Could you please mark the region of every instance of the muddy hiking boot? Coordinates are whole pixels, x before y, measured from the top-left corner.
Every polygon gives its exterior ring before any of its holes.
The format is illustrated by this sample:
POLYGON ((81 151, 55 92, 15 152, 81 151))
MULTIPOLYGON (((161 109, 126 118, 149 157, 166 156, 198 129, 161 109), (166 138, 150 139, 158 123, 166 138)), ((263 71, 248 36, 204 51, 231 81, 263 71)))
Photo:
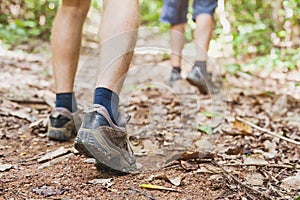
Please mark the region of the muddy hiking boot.
POLYGON ((95 158, 97 162, 115 170, 126 173, 133 172, 136 168, 136 160, 131 147, 129 141, 127 137, 127 132, 125 127, 128 121, 124 116, 120 115, 117 120, 117 124, 113 123, 106 108, 100 105, 95 104, 93 110, 86 113, 82 124, 77 136, 75 140, 75 148, 81 153, 89 157, 95 158))
POLYGON ((79 128, 81 124, 81 120, 79 114, 80 111, 78 109, 75 113, 71 113, 68 109, 64 108, 55 108, 50 115, 48 121, 48 132, 47 134, 49 139, 55 140, 58 141, 68 141, 75 137, 77 135, 77 131, 79 128))
POLYGON ((214 94, 219 93, 219 90, 213 82, 212 79, 212 73, 208 73, 206 69, 206 64, 203 62, 195 62, 195 64, 191 71, 186 78, 188 82, 192 85, 196 86, 202 94, 207 94, 209 93, 214 94))

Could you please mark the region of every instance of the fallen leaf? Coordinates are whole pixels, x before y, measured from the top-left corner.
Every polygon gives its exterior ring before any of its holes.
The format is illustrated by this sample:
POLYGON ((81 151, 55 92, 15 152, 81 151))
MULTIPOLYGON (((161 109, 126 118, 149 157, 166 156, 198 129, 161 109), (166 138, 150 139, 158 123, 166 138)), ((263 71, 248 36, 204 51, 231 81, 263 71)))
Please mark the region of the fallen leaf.
POLYGON ((264 159, 265 158, 261 155, 253 154, 255 155, 251 155, 251 157, 247 157, 244 161, 244 164, 255 165, 266 165, 269 163, 264 159))
POLYGON ((154 180, 155 179, 162 179, 168 181, 173 184, 173 185, 178 186, 181 184, 182 176, 178 175, 180 176, 172 177, 171 176, 164 174, 166 173, 159 173, 161 174, 153 175, 153 174, 147 179, 146 180, 150 182, 154 180))
POLYGON ((25 108, 22 109, 13 111, 10 111, 9 114, 11 115, 19 118, 28 120, 30 123, 32 120, 32 119, 28 112, 29 111, 25 108))
POLYGON ((233 128, 238 130, 247 135, 251 135, 253 132, 253 131, 252 127, 242 122, 235 120, 233 126, 233 128))
POLYGON ((265 142, 263 143, 268 152, 264 152, 262 153, 263 155, 264 156, 269 159, 273 159, 277 154, 276 147, 277 146, 275 142, 270 142, 269 140, 265 140, 267 141, 263 141, 265 142))
POLYGON ((289 177, 286 178, 282 180, 282 182, 281 187, 284 188, 284 189, 289 191, 294 190, 300 190, 300 172, 298 172, 295 176, 289 177))
POLYGON ((62 189, 55 189, 55 188, 44 185, 45 186, 43 186, 40 188, 33 188, 32 190, 35 194, 39 195, 43 195, 43 196, 47 197, 55 195, 60 195, 64 193, 66 191, 62 189))
POLYGON ((188 160, 195 159, 199 158, 199 152, 189 152, 189 151, 184 153, 177 159, 180 160, 188 160))
POLYGON ((32 122, 29 126, 30 132, 34 134, 45 133, 47 132, 48 124, 48 119, 39 119, 39 120, 32 122))
POLYGON ((197 169, 198 169, 198 163, 196 166, 194 163, 194 165, 190 163, 187 161, 181 160, 180 163, 181 167, 185 169, 187 171, 193 171, 197 169))
POLYGON ((270 152, 273 151, 277 151, 275 150, 277 145, 273 142, 268 141, 270 140, 265 140, 263 143, 265 148, 270 152))
POLYGON ((100 184, 106 188, 108 188, 112 186, 113 185, 112 178, 108 178, 110 179, 95 179, 88 181, 88 183, 93 184, 100 184))
POLYGON ((274 120, 280 119, 280 118, 283 114, 287 112, 287 96, 285 95, 283 95, 279 97, 274 104, 274 105, 271 110, 270 113, 270 115, 273 121, 274 120))
POLYGON ((67 149, 62 146, 62 147, 59 148, 53 151, 47 153, 37 160, 38 162, 42 162, 53 159, 54 158, 64 155, 69 152, 70 152, 70 149, 67 149))
POLYGON ((213 174, 215 175, 211 175, 208 179, 210 181, 214 181, 219 180, 223 178, 223 176, 219 174, 213 174))
POLYGON ((197 127, 197 131, 198 130, 209 135, 211 135, 213 131, 211 127, 208 125, 200 125, 197 127))
POLYGON ((222 172, 223 171, 219 168, 215 166, 211 165, 202 165, 198 166, 201 167, 192 173, 206 173, 217 174, 222 172))
POLYGON ((93 158, 88 158, 84 160, 84 163, 88 163, 95 164, 96 162, 97 161, 93 158))
POLYGON ((216 117, 220 117, 220 114, 206 111, 201 112, 199 113, 209 118, 216 117))
POLYGON ((243 146, 235 146, 234 147, 230 147, 224 152, 228 155, 237 155, 243 152, 243 146))
POLYGON ((252 173, 247 173, 245 177, 245 178, 250 185, 257 186, 262 186, 264 182, 264 178, 260 173, 254 172, 252 173))
POLYGON ((175 177, 171 177, 167 176, 168 179, 173 185, 178 186, 181 184, 182 177, 180 176, 175 177))
POLYGON ((0 128, 0 139, 2 139, 5 135, 0 128))
POLYGON ((51 165, 65 160, 73 156, 75 154, 73 153, 69 153, 69 154, 62 156, 56 158, 44 163, 37 168, 39 169, 43 169, 43 168, 51 166, 51 165))

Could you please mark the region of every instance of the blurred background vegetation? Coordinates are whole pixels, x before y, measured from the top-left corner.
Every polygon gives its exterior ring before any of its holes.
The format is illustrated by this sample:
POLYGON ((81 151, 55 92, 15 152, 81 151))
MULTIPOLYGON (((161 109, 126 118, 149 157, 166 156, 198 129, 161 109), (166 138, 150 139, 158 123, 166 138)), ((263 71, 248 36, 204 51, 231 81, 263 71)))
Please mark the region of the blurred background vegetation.
MULTIPOLYGON (((289 71, 300 67, 300 0, 267 0, 263 1, 253 0, 242 0, 238 1, 232 0, 219 0, 219 7, 216 16, 216 26, 213 41, 226 51, 230 48, 231 55, 236 59, 236 63, 226 66, 227 70, 232 73, 242 70, 246 72, 262 67, 271 69, 275 66, 282 67, 289 71)), ((9 0, 0 2, 0 45, 8 49, 16 49, 20 45, 30 44, 33 40, 37 41, 48 41, 50 36, 52 22, 60 3, 60 0, 9 0)), ((169 27, 165 24, 160 23, 159 19, 162 0, 140 0, 141 22, 142 26, 148 26, 169 27)), ((93 0, 92 7, 101 12, 102 4, 102 0, 93 0)), ((188 28, 187 35, 187 39, 191 41, 192 29, 188 28)), ((189 27, 194 27, 193 21, 189 18, 189 27)))

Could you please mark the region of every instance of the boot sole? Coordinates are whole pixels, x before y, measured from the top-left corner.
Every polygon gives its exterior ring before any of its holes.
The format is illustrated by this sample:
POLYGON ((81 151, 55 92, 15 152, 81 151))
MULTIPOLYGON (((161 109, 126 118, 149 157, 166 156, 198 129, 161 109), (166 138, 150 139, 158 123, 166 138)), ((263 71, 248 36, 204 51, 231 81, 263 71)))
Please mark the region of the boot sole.
MULTIPOLYGON (((102 144, 96 139, 93 133, 89 130, 81 129, 78 133, 77 137, 75 139, 75 148, 82 154, 88 157, 92 157, 96 159, 98 162, 96 166, 102 169, 104 168, 108 168, 123 173, 129 173, 135 170, 135 165, 129 167, 129 166, 121 168, 119 158, 122 158, 122 155, 116 150, 112 148, 106 148, 111 146, 107 143, 106 139, 102 137, 102 134, 98 134, 101 138, 102 144), (112 156, 113 153, 116 156, 112 156)), ((129 165, 124 159, 121 161, 125 162, 129 165)))
POLYGON ((49 128, 47 135, 49 139, 57 141, 69 141, 73 138, 74 138, 76 134, 76 130, 70 130, 63 128, 56 128, 50 127, 52 128, 49 128), (70 136, 67 136, 68 135, 70 136))
POLYGON ((197 87, 201 93, 206 95, 207 93, 208 95, 208 90, 206 85, 205 82, 197 80, 200 79, 192 75, 189 75, 186 79, 190 84, 197 87))

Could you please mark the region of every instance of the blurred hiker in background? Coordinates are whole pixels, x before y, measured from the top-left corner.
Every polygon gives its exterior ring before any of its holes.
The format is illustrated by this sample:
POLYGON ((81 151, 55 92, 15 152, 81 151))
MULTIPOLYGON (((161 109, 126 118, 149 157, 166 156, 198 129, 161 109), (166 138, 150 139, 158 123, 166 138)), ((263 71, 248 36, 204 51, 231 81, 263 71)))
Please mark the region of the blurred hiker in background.
MULTIPOLYGON (((217 0, 193 0, 193 19, 196 24, 196 28, 194 31, 194 37, 197 52, 193 68, 187 77, 187 81, 198 88, 202 94, 213 93, 218 93, 218 88, 212 83, 212 74, 207 72, 207 53, 212 35, 212 32, 214 28, 214 20, 213 18, 214 12, 217 6, 217 0)), ((185 42, 184 31, 185 33, 185 25, 187 21, 188 8, 189 0, 164 0, 161 16, 161 21, 171 24, 170 33, 170 44, 172 52, 171 57, 171 62, 172 70, 170 79, 169 81, 172 86, 176 81, 181 79, 182 52, 185 42)))

